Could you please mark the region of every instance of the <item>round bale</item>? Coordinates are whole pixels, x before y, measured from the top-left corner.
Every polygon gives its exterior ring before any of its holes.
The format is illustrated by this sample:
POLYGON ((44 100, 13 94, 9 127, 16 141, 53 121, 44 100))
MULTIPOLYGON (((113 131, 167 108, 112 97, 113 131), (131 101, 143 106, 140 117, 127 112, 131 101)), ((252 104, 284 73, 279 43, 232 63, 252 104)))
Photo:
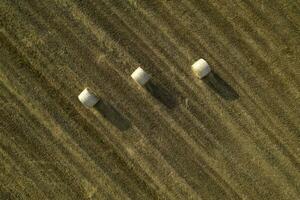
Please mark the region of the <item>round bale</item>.
POLYGON ((201 59, 197 60, 192 66, 192 69, 196 76, 197 76, 201 79, 207 75, 211 72, 211 69, 208 63, 203 59, 201 59))
POLYGON ((140 67, 138 67, 131 75, 131 76, 138 84, 142 86, 146 84, 149 80, 151 76, 147 73, 140 67))
POLYGON ((85 88, 80 94, 78 97, 79 101, 84 105, 87 107, 93 107, 99 100, 99 98, 92 92, 91 91, 89 88, 85 88))

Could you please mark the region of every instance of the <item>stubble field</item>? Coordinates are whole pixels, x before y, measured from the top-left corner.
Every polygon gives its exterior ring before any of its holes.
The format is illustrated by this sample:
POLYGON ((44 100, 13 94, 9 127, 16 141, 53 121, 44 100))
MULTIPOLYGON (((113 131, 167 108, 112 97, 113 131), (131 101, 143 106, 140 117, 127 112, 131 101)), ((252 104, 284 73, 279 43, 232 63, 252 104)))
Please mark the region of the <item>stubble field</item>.
POLYGON ((205 199, 288 199, 295 200, 300 198, 300 72, 299 68, 300 42, 300 1, 278 0, 274 1, 244 0, 225 1, 209 0, 160 1, 116 0, 44 0, 1 0, 0 8, 0 199, 205 199), (77 96, 84 87, 90 87, 101 99, 94 109, 87 109, 78 101, 77 96), (190 66, 199 58, 205 58, 214 71, 202 81, 193 76, 190 66), (146 89, 139 87, 129 76, 138 67, 142 67, 153 76, 146 89))

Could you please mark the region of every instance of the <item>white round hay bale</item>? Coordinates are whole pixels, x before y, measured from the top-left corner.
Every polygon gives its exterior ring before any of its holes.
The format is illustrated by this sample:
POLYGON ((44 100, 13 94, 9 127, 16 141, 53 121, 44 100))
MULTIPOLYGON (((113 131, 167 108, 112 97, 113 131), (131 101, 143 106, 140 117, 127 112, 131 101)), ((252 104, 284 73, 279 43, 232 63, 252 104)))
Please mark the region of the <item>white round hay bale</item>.
POLYGON ((89 88, 85 88, 80 94, 78 97, 79 101, 84 105, 88 107, 93 107, 99 100, 99 99, 96 95, 91 92, 89 88))
POLYGON ((147 73, 140 67, 138 67, 131 75, 131 76, 136 82, 142 86, 146 84, 148 82, 151 77, 148 73, 147 73))
POLYGON ((209 74, 211 71, 211 69, 208 63, 203 59, 201 59, 197 60, 192 66, 192 69, 193 71, 196 75, 197 76, 201 79, 202 78, 209 74))

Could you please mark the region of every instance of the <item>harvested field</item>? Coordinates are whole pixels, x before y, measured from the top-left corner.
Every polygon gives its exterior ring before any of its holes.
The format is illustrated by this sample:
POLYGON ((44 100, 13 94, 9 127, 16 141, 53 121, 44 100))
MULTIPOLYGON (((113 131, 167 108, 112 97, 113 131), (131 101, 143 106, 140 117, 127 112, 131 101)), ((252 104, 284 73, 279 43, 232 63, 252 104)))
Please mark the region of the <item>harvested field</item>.
POLYGON ((295 200, 300 198, 300 31, 300 2, 296 0, 255 1, 245 0, 224 1, 210 0, 157 1, 137 0, 43 0, 1 0, 0 7, 0 199, 181 199, 196 199, 211 200, 216 199, 295 200), (91 87, 101 100, 93 109, 87 109, 78 101, 77 96, 86 87, 91 87), (199 58, 206 59, 214 71, 201 81, 191 73, 191 65, 199 58), (153 76, 145 88, 139 87, 129 76, 137 67, 141 67, 153 76))

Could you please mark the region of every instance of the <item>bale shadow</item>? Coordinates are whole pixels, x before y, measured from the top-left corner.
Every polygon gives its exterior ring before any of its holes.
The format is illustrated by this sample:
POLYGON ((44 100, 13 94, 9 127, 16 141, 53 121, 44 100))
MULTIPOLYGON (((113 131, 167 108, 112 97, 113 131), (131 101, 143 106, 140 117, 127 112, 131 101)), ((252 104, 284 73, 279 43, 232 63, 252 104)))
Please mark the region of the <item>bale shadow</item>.
POLYGON ((235 100, 239 98, 239 94, 225 81, 216 73, 215 72, 211 72, 208 76, 203 79, 204 83, 205 83, 212 89, 220 96, 225 99, 231 101, 235 100))
POLYGON ((145 85, 145 89, 155 98, 167 107, 167 108, 172 109, 177 105, 177 101, 175 97, 167 90, 161 86, 155 83, 151 80, 146 84, 145 85))
POLYGON ((123 131, 128 130, 132 126, 129 120, 124 116, 114 107, 108 102, 101 99, 94 107, 103 117, 120 130, 123 131))

